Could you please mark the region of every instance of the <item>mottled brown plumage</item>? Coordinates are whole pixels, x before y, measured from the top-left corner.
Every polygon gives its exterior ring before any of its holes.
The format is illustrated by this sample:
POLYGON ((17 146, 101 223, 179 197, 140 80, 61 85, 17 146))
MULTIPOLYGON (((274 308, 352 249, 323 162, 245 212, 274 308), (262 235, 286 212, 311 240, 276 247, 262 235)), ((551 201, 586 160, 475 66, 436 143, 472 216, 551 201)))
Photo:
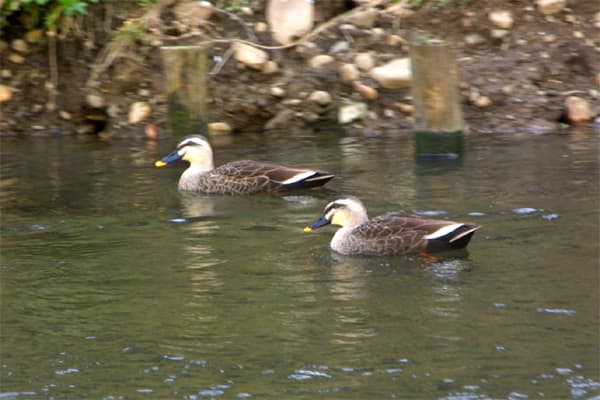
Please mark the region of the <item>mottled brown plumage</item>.
POLYGON ((248 194, 322 186, 334 177, 334 175, 324 171, 315 170, 286 166, 269 162, 246 160, 236 161, 214 168, 212 149, 205 137, 198 135, 192 135, 182 139, 174 151, 155 164, 158 168, 170 162, 181 159, 189 162, 190 166, 181 175, 178 186, 179 190, 186 191, 222 194, 248 194))
POLYGON ((388 214, 369 219, 364 206, 360 200, 353 196, 341 196, 331 200, 326 206, 322 217, 304 230, 308 231, 330 224, 342 226, 334 235, 331 241, 331 248, 339 253, 347 255, 361 254, 368 255, 400 255, 423 252, 435 252, 459 249, 466 247, 474 233, 479 227, 469 223, 433 219, 412 215, 388 214))

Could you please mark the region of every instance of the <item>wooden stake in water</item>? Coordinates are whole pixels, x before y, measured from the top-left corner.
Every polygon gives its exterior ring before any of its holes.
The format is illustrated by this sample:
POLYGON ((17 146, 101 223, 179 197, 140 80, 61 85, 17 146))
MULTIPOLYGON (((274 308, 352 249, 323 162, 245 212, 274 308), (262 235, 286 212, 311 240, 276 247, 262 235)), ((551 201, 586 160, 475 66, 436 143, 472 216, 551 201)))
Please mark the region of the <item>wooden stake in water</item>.
POLYGON ((464 126, 458 83, 458 71, 455 52, 452 46, 446 42, 442 41, 423 40, 423 38, 412 38, 410 46, 412 76, 411 93, 413 98, 415 123, 414 127, 417 155, 421 157, 457 158, 462 154, 463 140, 462 133, 464 126))
POLYGON ((206 53, 204 48, 200 46, 170 46, 161 48, 161 54, 164 71, 168 106, 168 121, 172 134, 178 139, 189 134, 207 134, 206 90, 206 53))

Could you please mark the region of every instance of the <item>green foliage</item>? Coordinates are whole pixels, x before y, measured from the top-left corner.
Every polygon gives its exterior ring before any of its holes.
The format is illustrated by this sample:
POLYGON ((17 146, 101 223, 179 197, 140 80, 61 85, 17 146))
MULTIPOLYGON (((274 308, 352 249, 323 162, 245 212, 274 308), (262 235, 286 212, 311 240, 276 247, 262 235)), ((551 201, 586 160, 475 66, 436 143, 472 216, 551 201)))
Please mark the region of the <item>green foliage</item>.
POLYGON ((65 20, 74 16, 87 14, 87 8, 89 3, 98 3, 99 0, 8 0, 0 5, 0 27, 5 25, 7 19, 11 14, 20 12, 27 15, 27 28, 32 29, 43 25, 46 29, 54 30, 62 28, 65 20))

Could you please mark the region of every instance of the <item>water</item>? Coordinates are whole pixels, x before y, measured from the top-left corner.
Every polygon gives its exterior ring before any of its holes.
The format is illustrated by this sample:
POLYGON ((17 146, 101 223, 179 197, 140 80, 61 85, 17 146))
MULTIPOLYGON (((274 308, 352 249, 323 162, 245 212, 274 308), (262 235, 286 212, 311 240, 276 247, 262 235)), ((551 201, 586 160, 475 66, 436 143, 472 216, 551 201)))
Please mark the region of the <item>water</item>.
POLYGON ((175 189, 183 165, 155 170, 151 163, 172 149, 172 142, 101 142, 88 138, 5 140, 1 143, 1 300, 0 398, 149 398, 202 399, 206 398, 471 399, 597 398, 600 394, 598 314, 599 137, 591 132, 575 135, 467 137, 463 159, 415 162, 411 137, 348 138, 340 135, 244 137, 215 145, 216 164, 245 157, 324 168, 340 175, 326 190, 295 193, 288 196, 182 196, 175 189), (372 258, 339 256, 327 249, 333 228, 303 234, 302 228, 317 218, 330 195, 353 193, 364 201, 372 216, 389 211, 409 211, 484 225, 469 245, 469 255, 430 261, 419 257, 372 258))

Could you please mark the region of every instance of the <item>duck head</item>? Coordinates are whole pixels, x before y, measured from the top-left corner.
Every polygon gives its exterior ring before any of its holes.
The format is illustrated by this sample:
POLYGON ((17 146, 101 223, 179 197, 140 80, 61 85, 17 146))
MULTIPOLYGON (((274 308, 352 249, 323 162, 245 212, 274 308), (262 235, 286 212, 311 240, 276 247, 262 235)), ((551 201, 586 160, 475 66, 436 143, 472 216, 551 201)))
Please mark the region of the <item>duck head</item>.
POLYGON ((332 199, 325 206, 323 214, 319 219, 310 225, 304 228, 304 232, 309 232, 329 224, 340 226, 343 228, 353 228, 368 220, 366 209, 361 201, 357 198, 353 196, 340 196, 332 199))
POLYGON ((213 163, 213 157, 212 148, 205 137, 200 135, 191 135, 183 138, 178 144, 175 150, 160 160, 155 162, 155 167, 162 167, 170 163, 181 159, 189 162, 190 166, 205 170, 211 170, 214 168, 213 163))

